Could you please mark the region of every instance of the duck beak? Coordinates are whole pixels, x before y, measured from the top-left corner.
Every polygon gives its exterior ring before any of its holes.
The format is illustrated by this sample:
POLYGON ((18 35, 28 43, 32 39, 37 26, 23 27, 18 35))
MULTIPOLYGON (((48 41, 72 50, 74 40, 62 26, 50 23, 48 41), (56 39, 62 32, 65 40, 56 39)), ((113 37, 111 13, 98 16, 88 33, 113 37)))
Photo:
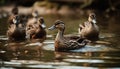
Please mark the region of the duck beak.
POLYGON ((94 20, 92 20, 93 23, 97 23, 96 22, 95 18, 94 20))
POLYGON ((17 20, 15 19, 13 19, 13 23, 16 24, 17 22, 17 20))
POLYGON ((55 29, 55 25, 54 25, 49 28, 47 29, 51 30, 54 30, 55 29))
POLYGON ((46 28, 46 25, 44 24, 40 25, 43 27, 41 28, 46 28))
POLYGON ((33 17, 37 17, 39 15, 36 13, 32 13, 33 17))

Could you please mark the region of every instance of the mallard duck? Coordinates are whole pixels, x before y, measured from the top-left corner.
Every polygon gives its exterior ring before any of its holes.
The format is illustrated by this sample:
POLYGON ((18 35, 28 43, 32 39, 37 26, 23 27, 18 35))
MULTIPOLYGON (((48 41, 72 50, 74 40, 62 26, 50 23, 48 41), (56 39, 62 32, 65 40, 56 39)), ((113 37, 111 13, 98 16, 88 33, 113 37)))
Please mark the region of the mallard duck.
POLYGON ((79 25, 79 33, 81 38, 86 38, 90 40, 97 40, 99 37, 99 28, 96 24, 96 20, 95 13, 90 13, 88 19, 88 21, 84 22, 84 23, 79 25))
POLYGON ((55 47, 55 51, 65 51, 77 49, 84 47, 87 43, 87 40, 83 40, 85 39, 81 40, 81 41, 80 43, 78 38, 77 40, 65 39, 66 38, 62 35, 64 34, 65 26, 64 22, 60 20, 57 20, 54 25, 47 29, 51 30, 58 29, 58 31, 57 35, 55 39, 55 45, 54 43, 55 47))
POLYGON ((11 24, 8 28, 7 35, 9 39, 9 40, 14 41, 25 40, 25 27, 21 22, 20 24, 19 17, 20 16, 16 15, 13 17, 13 23, 15 24, 11 24))
POLYGON ((46 31, 45 30, 46 26, 45 26, 43 17, 40 17, 39 22, 35 23, 33 23, 29 24, 31 23, 27 24, 26 29, 26 38, 29 39, 40 39, 40 42, 43 42, 46 38, 46 31))

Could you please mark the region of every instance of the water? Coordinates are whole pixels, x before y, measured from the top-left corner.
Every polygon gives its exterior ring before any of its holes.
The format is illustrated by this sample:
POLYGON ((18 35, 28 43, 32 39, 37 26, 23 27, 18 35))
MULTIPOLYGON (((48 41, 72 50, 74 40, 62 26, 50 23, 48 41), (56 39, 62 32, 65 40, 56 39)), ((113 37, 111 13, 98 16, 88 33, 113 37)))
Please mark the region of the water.
MULTIPOLYGON (((120 50, 120 35, 119 31, 120 27, 119 21, 114 17, 109 18, 107 19, 106 17, 106 21, 103 21, 101 17, 100 21, 98 16, 98 24, 101 30, 100 35, 100 40, 95 43, 91 43, 87 45, 83 48, 82 49, 72 50, 68 52, 58 52, 54 51, 54 38, 57 31, 51 32, 47 30, 48 34, 47 36, 47 40, 45 40, 43 44, 42 44, 38 42, 33 43, 23 42, 19 42, 17 43, 13 42, 9 42, 7 41, 8 39, 5 34, 7 29, 7 24, 5 23, 4 25, 4 23, 6 20, 6 18, 1 19, 0 29, 2 29, 0 35, 0 60, 1 58, 0 65, 0 69, 40 69, 120 69, 120 54, 119 56, 120 50)), ((56 19, 60 19, 64 21, 65 21, 66 26, 65 35, 77 35, 77 27, 79 23, 85 21, 85 16, 82 20, 81 18, 83 17, 77 17, 69 16, 71 17, 65 16, 59 16, 59 17, 55 15, 56 16, 44 16, 45 20, 47 24, 47 27, 49 27, 53 24, 56 19), (74 30, 72 27, 74 26, 74 30), (74 25, 73 24, 74 22, 74 25)), ((104 17, 103 19, 105 20, 104 17)))

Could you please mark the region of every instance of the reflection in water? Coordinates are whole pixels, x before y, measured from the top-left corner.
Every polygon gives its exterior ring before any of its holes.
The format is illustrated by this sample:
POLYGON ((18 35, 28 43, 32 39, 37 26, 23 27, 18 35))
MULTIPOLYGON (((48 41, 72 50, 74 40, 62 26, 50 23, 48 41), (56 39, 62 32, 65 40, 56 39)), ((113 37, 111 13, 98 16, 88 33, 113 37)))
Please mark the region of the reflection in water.
MULTIPOLYGON (((103 52, 98 53, 100 52, 89 52, 89 54, 92 54, 90 55, 85 55, 88 54, 88 53, 84 52, 86 53, 69 53, 59 52, 55 52, 55 56, 57 59, 56 60, 68 62, 73 63, 71 64, 82 66, 89 67, 93 66, 94 67, 99 67, 97 66, 102 67, 114 67, 119 66, 120 61, 119 63, 120 58, 116 55, 112 56, 114 55, 107 55, 112 52, 106 52, 108 53, 105 52, 101 53, 103 52)), ((119 53, 120 52, 115 52, 111 54, 119 53)))
POLYGON ((42 44, 37 42, 38 43, 33 43, 27 44, 23 42, 17 43, 13 42, 9 42, 11 43, 7 43, 9 44, 5 47, 7 51, 7 55, 11 55, 8 57, 11 59, 26 59, 24 57, 25 57, 28 59, 33 58, 28 56, 33 55, 34 55, 34 58, 36 56, 37 57, 41 56, 42 52, 40 51, 42 51, 41 46, 42 48, 42 44), (25 56, 23 57, 21 56, 25 56))
MULTIPOLYGON (((6 36, 0 36, 0 64, 1 68, 0 69, 22 69, 36 69, 40 68, 55 69, 109 69, 120 68, 120 54, 119 56, 120 50, 120 44, 119 27, 120 29, 118 21, 113 16, 113 18, 111 17, 107 22, 106 20, 107 25, 101 24, 99 24, 99 25, 101 29, 100 36, 100 40, 94 43, 89 44, 84 47, 84 48, 76 50, 72 50, 69 52, 55 52, 54 49, 54 37, 51 35, 46 36, 48 37, 43 44, 42 44, 38 42, 17 42, 18 43, 12 42, 7 42, 7 40, 6 36), (5 51, 5 53, 1 53, 1 51, 5 51), (114 29, 113 27, 114 25, 114 29)), ((71 33, 72 35, 73 33, 76 34, 77 32, 78 24, 82 21, 84 22, 85 19, 81 19, 81 21, 80 22, 80 18, 74 18, 74 21, 73 20, 72 22, 73 18, 65 17, 61 17, 63 16, 59 17, 61 20, 65 21, 67 27, 65 28, 69 29, 65 31, 65 34, 71 33), (75 28, 70 28, 73 27, 75 28), (74 23, 74 26, 73 24, 74 23), (76 32, 73 32, 74 31, 76 32)), ((46 26, 50 26, 58 17, 56 19, 56 16, 45 16, 46 23, 49 24, 46 26)), ((5 34, 5 30, 2 30, 3 33, 1 34, 5 34)), ((3 25, 0 25, 1 29, 3 25)), ((52 32, 53 35, 56 32, 52 32)), ((51 34, 49 31, 47 32, 50 34, 51 34)))

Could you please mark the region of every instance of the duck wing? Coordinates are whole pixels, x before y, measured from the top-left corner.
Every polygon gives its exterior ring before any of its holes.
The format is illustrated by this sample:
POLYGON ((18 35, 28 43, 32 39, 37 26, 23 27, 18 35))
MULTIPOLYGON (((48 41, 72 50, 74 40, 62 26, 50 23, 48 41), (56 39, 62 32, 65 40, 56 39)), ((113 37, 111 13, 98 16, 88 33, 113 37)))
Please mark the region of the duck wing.
POLYGON ((70 40, 68 41, 64 41, 64 43, 60 43, 59 47, 55 50, 60 51, 69 51, 70 50, 79 49, 85 46, 87 43, 86 41, 83 41, 80 43, 74 40, 70 40))

